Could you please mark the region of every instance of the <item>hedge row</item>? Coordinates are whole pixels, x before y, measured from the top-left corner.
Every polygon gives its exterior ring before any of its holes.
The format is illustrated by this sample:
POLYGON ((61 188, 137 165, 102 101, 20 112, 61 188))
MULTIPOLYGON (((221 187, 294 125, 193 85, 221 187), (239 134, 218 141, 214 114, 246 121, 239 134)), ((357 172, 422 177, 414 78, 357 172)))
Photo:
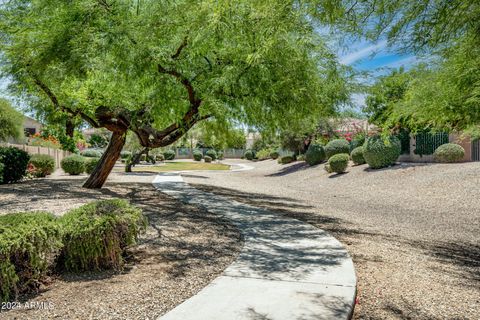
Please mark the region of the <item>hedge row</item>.
POLYGON ((125 249, 135 243, 139 234, 145 230, 147 222, 140 209, 133 207, 126 200, 114 199, 91 203, 69 212, 60 218, 55 217, 49 213, 15 213, 0 216, 0 297, 2 302, 10 301, 17 298, 18 294, 36 291, 43 278, 52 270, 60 270, 75 271, 109 269, 120 270, 124 263, 125 249))

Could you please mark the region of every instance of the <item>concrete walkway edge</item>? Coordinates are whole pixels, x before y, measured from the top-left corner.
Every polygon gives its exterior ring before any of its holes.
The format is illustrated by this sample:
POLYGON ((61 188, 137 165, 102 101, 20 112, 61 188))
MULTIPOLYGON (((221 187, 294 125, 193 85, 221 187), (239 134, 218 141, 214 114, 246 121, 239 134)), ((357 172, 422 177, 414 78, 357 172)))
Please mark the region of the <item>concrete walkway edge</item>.
POLYGON ((230 221, 242 232, 245 241, 244 246, 236 260, 218 277, 199 292, 160 318, 162 320, 248 320, 271 320, 348 319, 352 316, 356 294, 356 278, 353 263, 348 253, 341 243, 324 231, 303 222, 193 188, 184 182, 181 176, 177 174, 157 175, 152 184, 160 191, 170 195, 185 203, 201 207, 230 221))

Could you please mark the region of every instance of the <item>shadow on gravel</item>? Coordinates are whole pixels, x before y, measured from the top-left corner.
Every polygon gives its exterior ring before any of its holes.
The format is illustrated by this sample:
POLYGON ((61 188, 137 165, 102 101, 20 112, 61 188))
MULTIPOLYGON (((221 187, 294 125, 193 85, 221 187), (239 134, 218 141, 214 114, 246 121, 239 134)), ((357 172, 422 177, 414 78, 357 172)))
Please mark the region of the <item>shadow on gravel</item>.
POLYGON ((292 165, 286 166, 282 168, 277 172, 270 174, 266 175, 264 175, 268 177, 283 176, 294 173, 301 170, 305 170, 311 168, 315 168, 315 166, 311 167, 306 162, 302 161, 301 162, 295 163, 292 165))
POLYGON ((442 263, 455 267, 454 269, 442 270, 438 270, 441 271, 446 272, 450 275, 455 275, 460 278, 466 278, 475 281, 480 282, 480 246, 475 244, 456 242, 424 243, 415 242, 409 244, 415 247, 419 247, 429 255, 435 258, 442 263))

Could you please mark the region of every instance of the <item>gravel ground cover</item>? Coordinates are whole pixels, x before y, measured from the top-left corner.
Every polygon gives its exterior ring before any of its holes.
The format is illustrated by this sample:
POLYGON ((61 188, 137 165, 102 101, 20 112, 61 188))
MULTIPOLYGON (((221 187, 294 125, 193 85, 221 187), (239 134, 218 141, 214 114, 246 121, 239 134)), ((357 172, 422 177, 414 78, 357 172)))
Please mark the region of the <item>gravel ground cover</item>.
POLYGON ((36 302, 48 307, 43 309, 37 307, 12 310, 0 313, 0 319, 155 319, 193 295, 204 287, 223 271, 235 258, 241 248, 242 242, 240 233, 232 225, 216 216, 190 206, 185 205, 155 190, 151 184, 153 178, 151 174, 132 173, 128 175, 117 173, 112 175, 105 187, 100 190, 87 190, 80 187, 85 176, 75 177, 57 175, 51 179, 40 179, 9 185, 0 185, 0 214, 17 211, 36 210, 46 210, 60 215, 70 209, 94 200, 116 197, 127 198, 134 204, 142 208, 149 220, 147 232, 140 240, 140 244, 130 250, 127 266, 122 273, 98 272, 78 274, 67 274, 49 279, 38 294, 28 297, 22 297, 22 304, 36 302))
POLYGON ((388 169, 372 171, 365 165, 349 168, 347 174, 329 175, 323 169, 323 165, 308 167, 302 162, 282 166, 271 160, 259 162, 244 162, 256 167, 250 171, 222 173, 218 172, 208 172, 185 174, 184 179, 196 187, 306 221, 330 232, 345 245, 353 257, 358 277, 358 303, 355 310, 354 319, 479 319, 480 309, 480 163, 448 164, 401 164, 388 169))

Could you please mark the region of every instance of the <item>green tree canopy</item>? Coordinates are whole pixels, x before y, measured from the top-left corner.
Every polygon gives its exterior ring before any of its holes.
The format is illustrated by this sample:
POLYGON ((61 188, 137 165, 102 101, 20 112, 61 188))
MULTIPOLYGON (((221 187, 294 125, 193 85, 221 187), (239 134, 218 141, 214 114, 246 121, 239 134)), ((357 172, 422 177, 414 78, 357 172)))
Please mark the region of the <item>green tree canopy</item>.
POLYGON ((49 108, 54 112, 82 118, 94 127, 103 127, 113 132, 111 144, 101 161, 102 172, 95 171, 85 186, 97 187, 103 184, 125 141, 125 132, 131 129, 137 136, 142 146, 152 148, 165 146, 174 142, 199 121, 210 118, 225 122, 238 121, 245 124, 265 128, 286 127, 306 115, 331 113, 348 95, 344 71, 315 30, 315 26, 305 7, 294 1, 269 0, 265 1, 156 1, 152 0, 132 1, 79 0, 74 2, 37 0, 10 0, 0 6, 0 29, 5 71, 13 77, 15 91, 35 103, 38 108, 49 108))
POLYGON ((9 101, 5 99, 0 99, 0 141, 5 141, 11 138, 20 138, 23 134, 23 118, 22 114, 12 107, 9 101))

